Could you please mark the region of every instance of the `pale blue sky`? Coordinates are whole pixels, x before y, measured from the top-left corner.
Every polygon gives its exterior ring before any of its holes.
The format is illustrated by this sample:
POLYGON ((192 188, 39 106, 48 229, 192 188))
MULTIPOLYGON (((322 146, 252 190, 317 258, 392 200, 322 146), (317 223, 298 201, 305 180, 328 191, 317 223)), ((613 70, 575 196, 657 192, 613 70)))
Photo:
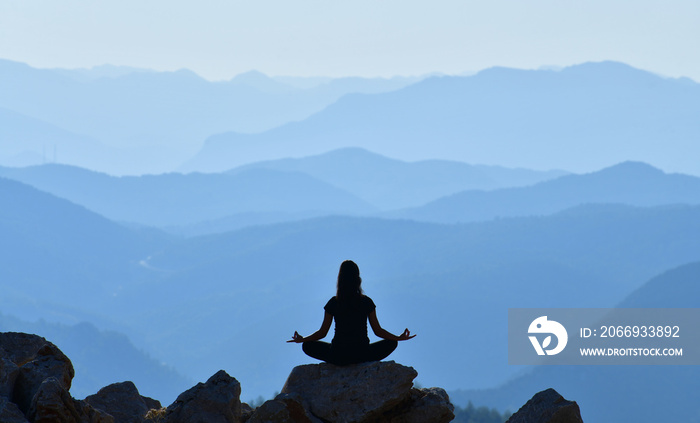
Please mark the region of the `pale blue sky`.
POLYGON ((546 65, 564 66, 588 61, 615 60, 670 76, 688 76, 700 82, 700 0, 433 0, 356 0, 343 2, 330 0, 196 0, 0 0, 0 58, 25 62, 37 67, 88 67, 106 63, 164 70, 190 69, 209 79, 225 79, 254 68, 271 75, 378 76, 413 75, 431 72, 458 73, 477 70, 496 65, 531 69, 546 65))

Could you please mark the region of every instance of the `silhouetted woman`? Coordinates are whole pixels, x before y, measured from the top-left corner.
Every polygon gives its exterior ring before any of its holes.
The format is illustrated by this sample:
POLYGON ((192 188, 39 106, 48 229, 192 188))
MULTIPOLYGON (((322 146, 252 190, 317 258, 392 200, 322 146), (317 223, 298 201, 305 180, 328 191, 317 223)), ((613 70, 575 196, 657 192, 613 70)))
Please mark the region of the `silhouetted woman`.
POLYGON ((381 327, 376 316, 375 305, 371 299, 362 293, 359 268, 353 261, 345 260, 340 267, 337 283, 337 294, 328 301, 324 308, 325 312, 324 319, 320 329, 308 337, 303 337, 295 331, 292 339, 286 342, 303 343, 303 351, 311 357, 337 365, 343 365, 382 360, 394 351, 400 341, 411 339, 416 336, 407 329, 399 336, 394 335, 381 327), (368 318, 374 334, 383 340, 370 344, 367 334, 367 322, 368 318), (334 318, 335 320, 335 334, 331 343, 319 341, 327 335, 334 318))

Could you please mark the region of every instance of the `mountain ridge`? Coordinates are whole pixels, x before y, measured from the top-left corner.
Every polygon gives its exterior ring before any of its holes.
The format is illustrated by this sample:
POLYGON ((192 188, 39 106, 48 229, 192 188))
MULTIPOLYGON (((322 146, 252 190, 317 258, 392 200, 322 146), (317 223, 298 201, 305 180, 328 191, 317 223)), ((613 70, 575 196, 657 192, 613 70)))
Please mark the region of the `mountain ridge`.
POLYGON ((700 178, 684 174, 666 173, 646 163, 628 161, 590 173, 567 175, 525 187, 506 188, 490 191, 465 191, 452 194, 417 208, 385 213, 385 217, 410 219, 446 223, 453 223, 488 220, 493 218, 552 214, 574 206, 586 203, 617 203, 638 206, 654 206, 677 203, 700 204, 700 178))
MULTIPOLYGON (((450 396, 456 405, 464 405, 470 401, 503 410, 517 406, 519 399, 528 397, 527 393, 544 386, 550 386, 567 395, 577 395, 577 400, 584 410, 583 416, 586 420, 608 423, 633 420, 642 422, 667 421, 696 421, 699 408, 691 399, 698 386, 700 372, 696 366, 580 366, 536 366, 525 374, 512 379, 498 387, 490 389, 451 391, 450 396), (659 407, 659 404, 687 403, 688 407, 659 407)), ((694 261, 664 271, 651 278, 619 303, 616 307, 653 308, 698 307, 700 271, 700 262, 694 261)))
POLYGON ((438 160, 424 160, 413 162, 407 162, 380 155, 365 149, 354 147, 348 147, 316 155, 296 159, 292 158, 259 162, 240 166, 228 171, 229 174, 252 168, 265 168, 289 171, 300 171, 339 187, 384 210, 404 208, 413 205, 420 205, 448 194, 469 188, 494 189, 509 186, 529 185, 533 183, 563 175, 564 171, 539 172, 526 169, 511 169, 494 166, 474 165, 456 161, 438 160))
POLYGON ((223 218, 239 213, 284 211, 288 213, 313 212, 338 213, 342 211, 352 214, 373 212, 374 207, 351 194, 313 177, 299 172, 258 169, 249 169, 234 175, 196 173, 185 175, 175 173, 155 175, 117 177, 76 167, 55 164, 17 169, 0 167, 0 175, 18 180, 72 201, 113 220, 162 227, 199 223, 205 221, 223 218))
POLYGON ((468 77, 439 77, 429 78, 400 90, 376 95, 347 95, 320 112, 300 122, 290 123, 259 134, 223 133, 207 138, 202 151, 180 169, 215 171, 254 161, 319 154, 323 151, 350 146, 368 148, 380 154, 405 160, 424 158, 450 158, 470 162, 542 169, 558 166, 574 172, 586 171, 626 160, 644 161, 669 170, 700 174, 700 169, 684 154, 692 151, 690 140, 700 134, 700 126, 693 117, 700 112, 700 84, 658 77, 648 72, 612 62, 604 62, 573 66, 558 72, 490 69, 468 77))
MULTIPOLYGON (((300 120, 320 110, 349 91, 378 92, 397 89, 413 82, 413 80, 359 80, 354 83, 338 83, 304 89, 269 89, 271 84, 278 87, 280 82, 268 77, 261 84, 238 81, 209 82, 188 70, 169 72, 123 72, 115 77, 93 78, 81 76, 79 71, 34 68, 23 63, 0 60, 0 107, 50 124, 67 131, 84 135, 112 148, 127 150, 129 160, 115 161, 112 167, 98 169, 119 175, 130 174, 159 173, 172 170, 199 149, 202 141, 210 135, 227 131, 258 132, 292 121, 300 120)), ((71 163, 90 168, 97 168, 92 158, 88 156, 81 161, 71 163)), ((0 141, 0 157, 6 154, 0 141)))

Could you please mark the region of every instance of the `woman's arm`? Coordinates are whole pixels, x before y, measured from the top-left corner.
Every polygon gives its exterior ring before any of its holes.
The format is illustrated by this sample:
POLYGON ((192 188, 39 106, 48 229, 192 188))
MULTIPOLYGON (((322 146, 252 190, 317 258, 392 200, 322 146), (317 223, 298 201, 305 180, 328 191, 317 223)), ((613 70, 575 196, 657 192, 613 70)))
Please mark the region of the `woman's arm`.
POLYGON ((368 317, 372 329, 375 335, 381 338, 389 340, 401 341, 411 339, 417 335, 411 335, 409 330, 406 328, 403 333, 399 337, 389 332, 382 328, 378 321, 376 314, 376 310, 372 310, 368 317))
POLYGON ((307 337, 300 336, 296 330, 292 338, 286 342, 293 342, 298 343, 310 341, 316 341, 324 338, 327 334, 330 328, 332 321, 332 315, 325 311, 323 322, 319 330, 312 334, 307 337))

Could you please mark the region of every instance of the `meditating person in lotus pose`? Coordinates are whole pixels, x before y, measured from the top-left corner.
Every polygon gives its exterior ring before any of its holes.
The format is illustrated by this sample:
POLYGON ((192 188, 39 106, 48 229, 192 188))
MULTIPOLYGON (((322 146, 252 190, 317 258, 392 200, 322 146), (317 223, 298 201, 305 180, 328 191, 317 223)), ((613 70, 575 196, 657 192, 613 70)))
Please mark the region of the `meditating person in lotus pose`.
POLYGON ((382 328, 378 322, 373 301, 367 296, 363 295, 359 268, 353 261, 347 260, 341 264, 337 281, 337 291, 336 296, 332 297, 324 307, 325 313, 323 322, 319 330, 307 337, 303 337, 295 331, 292 339, 286 342, 303 343, 303 351, 309 356, 332 364, 343 365, 382 360, 395 350, 399 342, 415 337, 407 328, 399 337, 382 328), (331 343, 318 341, 326 336, 335 318, 335 334, 331 343), (383 339, 374 343, 370 343, 367 333, 367 319, 375 335, 383 339))

